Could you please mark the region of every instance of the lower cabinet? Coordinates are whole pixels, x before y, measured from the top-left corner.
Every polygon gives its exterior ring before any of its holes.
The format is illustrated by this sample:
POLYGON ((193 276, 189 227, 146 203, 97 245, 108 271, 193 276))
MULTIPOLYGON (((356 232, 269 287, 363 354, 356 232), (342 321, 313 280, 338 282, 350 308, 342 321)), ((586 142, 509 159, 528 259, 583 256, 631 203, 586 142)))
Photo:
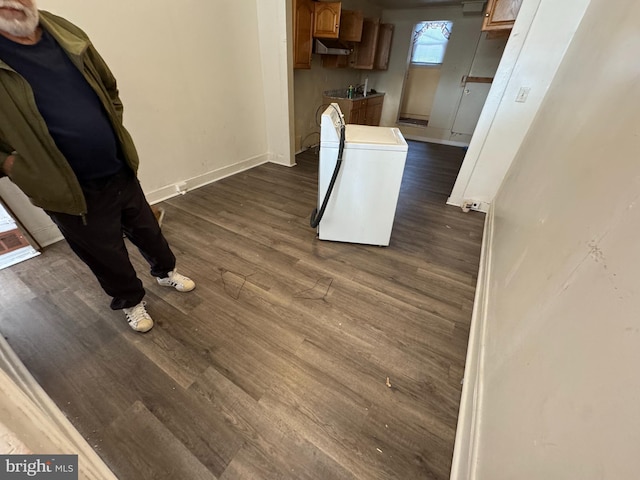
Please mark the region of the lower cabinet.
POLYGON ((373 97, 367 100, 365 111, 365 115, 364 124, 378 126, 380 123, 384 96, 380 96, 378 97, 373 97))
POLYGON ((384 98, 384 94, 375 94, 373 96, 350 99, 323 96, 323 103, 327 105, 331 103, 337 103, 344 115, 346 123, 350 124, 354 124, 375 126, 379 126, 380 122, 384 98))

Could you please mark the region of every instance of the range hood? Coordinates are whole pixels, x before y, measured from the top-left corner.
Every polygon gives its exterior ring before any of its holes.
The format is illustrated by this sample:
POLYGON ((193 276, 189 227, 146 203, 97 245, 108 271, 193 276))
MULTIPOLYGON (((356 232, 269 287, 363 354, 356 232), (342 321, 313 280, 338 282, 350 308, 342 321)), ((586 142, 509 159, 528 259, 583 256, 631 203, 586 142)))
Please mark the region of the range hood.
POLYGON ((315 54, 340 55, 348 55, 351 53, 351 49, 336 40, 322 39, 315 39, 315 54))

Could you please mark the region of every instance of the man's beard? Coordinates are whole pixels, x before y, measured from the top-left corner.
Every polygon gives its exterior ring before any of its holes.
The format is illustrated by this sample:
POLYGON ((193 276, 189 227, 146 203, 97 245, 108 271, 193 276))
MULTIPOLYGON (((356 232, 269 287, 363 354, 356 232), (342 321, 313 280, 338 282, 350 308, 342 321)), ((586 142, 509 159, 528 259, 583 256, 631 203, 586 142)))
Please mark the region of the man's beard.
POLYGON ((29 6, 24 5, 17 1, 13 0, 0 0, 0 7, 6 7, 22 11, 25 15, 25 18, 21 19, 8 19, 0 15, 0 31, 3 31, 17 37, 26 37, 32 34, 36 31, 39 21, 39 14, 36 5, 33 3, 29 6))

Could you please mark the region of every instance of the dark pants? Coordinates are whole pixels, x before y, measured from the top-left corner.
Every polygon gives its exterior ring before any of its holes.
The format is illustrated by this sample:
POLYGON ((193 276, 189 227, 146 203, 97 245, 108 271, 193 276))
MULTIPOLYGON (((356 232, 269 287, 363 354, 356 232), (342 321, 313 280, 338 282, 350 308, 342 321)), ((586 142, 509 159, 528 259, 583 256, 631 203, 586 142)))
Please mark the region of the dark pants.
POLYGON ((82 217, 49 211, 47 213, 58 227, 71 248, 83 262, 87 264, 98 280, 104 291, 112 297, 111 308, 115 310, 135 306, 144 298, 145 291, 130 261, 123 237, 123 232, 138 249, 151 266, 151 275, 162 278, 175 268, 175 258, 142 191, 139 182, 129 170, 111 177, 83 185, 88 211, 84 221, 82 217))

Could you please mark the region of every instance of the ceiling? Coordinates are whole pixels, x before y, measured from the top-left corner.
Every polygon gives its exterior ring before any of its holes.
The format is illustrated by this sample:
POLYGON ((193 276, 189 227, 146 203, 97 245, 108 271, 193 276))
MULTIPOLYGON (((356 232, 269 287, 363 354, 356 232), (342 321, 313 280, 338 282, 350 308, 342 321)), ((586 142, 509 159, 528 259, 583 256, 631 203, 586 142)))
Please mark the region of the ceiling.
POLYGON ((398 9, 419 8, 432 6, 455 5, 459 5, 463 3, 463 0, 369 0, 369 2, 385 9, 398 9))

